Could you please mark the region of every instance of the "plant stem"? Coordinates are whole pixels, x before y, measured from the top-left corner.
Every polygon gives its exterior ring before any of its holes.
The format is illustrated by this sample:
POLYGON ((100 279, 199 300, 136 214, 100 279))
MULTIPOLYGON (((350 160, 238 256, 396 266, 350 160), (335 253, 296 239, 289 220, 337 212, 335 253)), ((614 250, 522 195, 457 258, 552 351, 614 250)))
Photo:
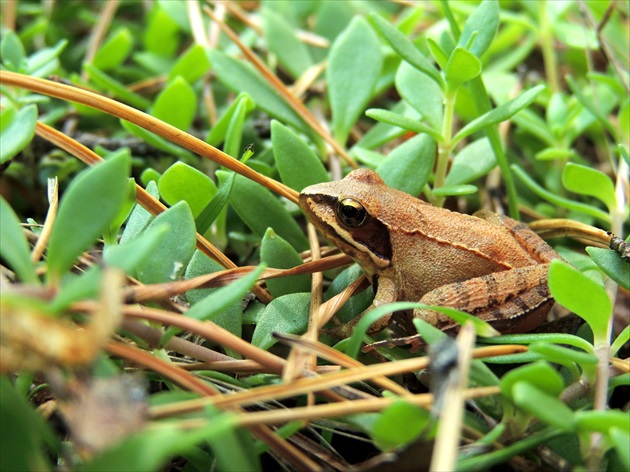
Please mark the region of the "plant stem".
POLYGON ((547 1, 540 1, 538 5, 539 7, 539 31, 543 58, 545 67, 545 72, 548 80, 550 96, 559 91, 559 86, 555 53, 553 46, 553 36, 547 13, 547 1))
MULTIPOLYGON (((434 188, 439 188, 444 186, 449 160, 452 149, 452 130, 455 101, 457 94, 457 89, 453 89, 447 85, 444 97, 444 109, 442 127, 442 133, 443 141, 438 144, 438 153, 434 184, 434 188)), ((444 201, 444 197, 437 199, 440 207, 444 201)))

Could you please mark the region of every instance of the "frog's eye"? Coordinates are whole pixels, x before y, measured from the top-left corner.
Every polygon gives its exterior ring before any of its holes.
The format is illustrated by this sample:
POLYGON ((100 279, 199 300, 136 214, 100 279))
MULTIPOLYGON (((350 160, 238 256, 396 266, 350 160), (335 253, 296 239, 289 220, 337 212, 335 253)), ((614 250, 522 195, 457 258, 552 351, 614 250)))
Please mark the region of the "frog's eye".
POLYGON ((337 207, 337 214, 342 223, 351 227, 360 227, 367 219, 367 212, 363 206, 355 200, 347 198, 340 201, 337 207))

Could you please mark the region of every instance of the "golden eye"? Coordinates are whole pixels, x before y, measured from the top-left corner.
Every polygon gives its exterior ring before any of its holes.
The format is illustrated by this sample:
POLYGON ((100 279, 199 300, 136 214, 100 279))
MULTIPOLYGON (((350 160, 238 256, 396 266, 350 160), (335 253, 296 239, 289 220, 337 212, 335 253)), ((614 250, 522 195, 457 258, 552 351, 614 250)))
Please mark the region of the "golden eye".
POLYGON ((347 198, 339 202, 337 209, 337 214, 342 223, 351 227, 360 227, 367 219, 367 212, 363 206, 355 200, 347 198))

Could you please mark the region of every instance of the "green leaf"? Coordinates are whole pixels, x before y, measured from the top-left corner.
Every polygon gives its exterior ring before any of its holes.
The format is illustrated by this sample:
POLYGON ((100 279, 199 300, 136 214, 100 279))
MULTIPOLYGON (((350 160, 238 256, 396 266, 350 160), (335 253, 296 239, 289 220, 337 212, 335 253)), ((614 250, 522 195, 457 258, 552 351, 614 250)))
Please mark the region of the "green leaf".
POLYGON ((386 451, 392 450, 410 443, 414 440, 419 437, 429 424, 430 420, 430 415, 429 411, 408 403, 403 400, 399 400, 383 410, 374 423, 372 428, 371 435, 379 449, 386 451), (404 423, 405 427, 401 427, 404 423))
POLYGON ((209 72, 211 66, 209 58, 205 48, 198 44, 193 44, 187 51, 180 55, 180 56, 169 72, 169 80, 179 76, 191 84, 199 79, 209 72))
POLYGON ((493 0, 484 0, 467 19, 458 42, 458 46, 468 49, 471 52, 478 58, 487 50, 497 32, 499 24, 499 5, 497 1, 493 0), (472 41, 472 44, 468 44, 472 41))
POLYGON ((55 72, 59 67, 59 62, 58 58, 69 42, 65 39, 59 41, 56 45, 50 48, 45 48, 40 50, 28 57, 27 63, 28 61, 26 73, 31 76, 38 77, 45 77, 55 72))
POLYGON ((113 32, 107 40, 101 46, 96 53, 92 62, 95 67, 103 71, 114 69, 120 67, 128 56, 133 46, 133 36, 129 29, 123 27, 113 32))
POLYGON ((464 184, 462 185, 446 186, 438 188, 433 189, 432 193, 435 196, 441 197, 467 195, 476 193, 479 189, 474 185, 464 184))
POLYGON ((550 395, 530 383, 521 380, 514 383, 512 387, 512 397, 514 402, 518 407, 548 424, 556 428, 566 431, 571 432, 575 431, 577 427, 573 411, 560 400, 550 395))
POLYGON ((219 216, 228 203, 233 186, 235 175, 233 172, 229 172, 227 177, 221 184, 215 195, 197 217, 195 221, 196 226, 199 233, 205 234, 212 224, 219 216))
MULTIPOLYGON (((260 260, 270 267, 281 269, 288 269, 301 265, 303 261, 298 252, 288 243, 269 228, 262 239, 260 251, 260 260)), ((308 292, 310 289, 310 277, 307 275, 295 275, 297 276, 283 277, 274 279, 270 279, 266 281, 267 286, 271 294, 276 298, 288 294, 298 292, 308 292)))
MULTIPOLYGON (((120 239, 120 243, 121 245, 136 238, 140 235, 153 219, 153 215, 138 204, 135 204, 128 219, 120 239)), ((159 200, 159 193, 157 189, 157 185, 155 181, 150 181, 146 188, 146 191, 155 198, 159 200)))
POLYGON ((387 185, 408 193, 412 195, 417 195, 421 192, 428 181, 435 162, 436 152, 436 145, 434 140, 425 133, 414 137, 394 149, 383 162, 378 165, 376 170, 387 185))
POLYGON ((217 146, 226 140, 227 132, 234 115, 238 109, 244 105, 246 114, 249 113, 255 109, 256 105, 253 99, 246 92, 241 92, 219 119, 210 131, 206 139, 206 143, 217 146))
POLYGON ((619 410, 596 411, 581 411, 576 413, 576 419, 580 430, 608 434, 611 428, 618 428, 627 433, 630 433, 630 425, 627 413, 619 410))
POLYGON ((185 268, 194 251, 196 243, 196 232, 192 215, 189 207, 183 200, 157 216, 150 224, 148 228, 165 224, 169 225, 170 230, 161 245, 153 252, 152 257, 137 266, 137 278, 144 284, 163 283, 177 280, 185 268))
POLYGON ((560 260, 555 260, 551 262, 549 273, 549 287, 551 294, 557 302, 574 312, 585 320, 590 326, 595 338, 601 340, 606 336, 608 322, 612 313, 612 304, 604 287, 597 283, 587 276, 560 260))
POLYGON ((30 248, 23 229, 17 216, 11 207, 1 195, 0 198, 0 258, 7 262, 9 267, 12 268, 21 280, 26 283, 37 283, 38 279, 35 272, 35 268, 30 255, 30 248))
POLYGON ((194 217, 198 216, 217 192, 216 184, 206 175, 200 171, 182 162, 176 162, 163 173, 158 182, 159 193, 166 203, 172 206, 181 200, 186 201, 194 217))
POLYGON ((38 112, 36 105, 29 105, 22 108, 16 113, 14 109, 8 106, 0 112, 0 140, 2 144, 0 147, 0 164, 3 164, 12 158, 25 148, 31 141, 34 135, 38 112))
POLYGON ((512 164, 511 168, 516 176, 535 194, 544 199, 558 206, 566 208, 576 212, 580 212, 598 219, 610 225, 611 220, 610 215, 595 207, 564 198, 560 197, 553 193, 548 191, 536 183, 522 168, 515 164, 512 164))
POLYGON ((619 458, 623 465, 626 470, 630 470, 630 449, 627 444, 630 444, 630 432, 621 428, 613 427, 609 429, 609 439, 614 446, 619 458))
POLYGON ((586 247, 587 252, 603 272, 626 290, 630 291, 630 264, 624 261, 619 254, 615 251, 608 249, 592 247, 586 247))
POLYGON ((52 470, 50 460, 47 456, 45 446, 52 446, 58 450, 59 444, 55 436, 40 414, 36 413, 26 399, 18 394, 7 376, 1 376, 0 381, 0 396, 2 400, 0 404, 0 436, 2 440, 2 448, 3 452, 0 456, 0 469, 4 471, 52 470))
POLYGON ((137 267, 150 257, 163 243, 170 230, 169 224, 153 225, 136 238, 115 246, 106 246, 103 254, 105 263, 109 266, 120 268, 128 274, 132 274, 136 273, 137 267))
POLYGON ((363 17, 355 17, 350 24, 335 41, 330 50, 326 75, 328 84, 329 98, 332 111, 332 127, 335 138, 340 144, 345 144, 350 132, 371 98, 380 74, 383 62, 380 43, 375 33, 363 17))
POLYGON ((481 72, 482 67, 481 62, 474 54, 459 46, 455 48, 450 57, 445 71, 445 75, 447 82, 451 88, 457 88, 462 84, 471 80, 478 76, 481 72))
POLYGON ((278 341, 272 336, 273 332, 296 334, 300 334, 304 332, 308 325, 309 311, 311 295, 310 293, 293 293, 276 298, 269 303, 263 312, 252 336, 252 344, 262 349, 267 350, 278 341))
POLYGON ((575 193, 593 196, 605 203, 611 213, 616 207, 616 201, 614 185, 611 179, 605 174, 593 168, 573 163, 567 163, 563 171, 562 178, 563 185, 566 189, 575 193))
POLYGON ((467 145, 456 155, 444 183, 445 187, 466 184, 475 180, 485 175, 496 166, 496 159, 489 142, 488 138, 482 138, 467 145))
POLYGON ((173 57, 179 46, 178 30, 178 26, 176 22, 170 18, 168 14, 159 6, 155 6, 150 12, 147 25, 144 29, 143 41, 145 51, 167 57, 173 57))
MULTIPOLYGON (((185 316, 191 318, 199 320, 208 320, 212 321, 226 310, 230 309, 230 313, 234 314, 233 309, 236 303, 241 303, 243 298, 251 289, 265 268, 263 263, 253 271, 228 285, 214 290, 208 295, 195 303, 185 314, 185 316)), ((166 332, 162 339, 161 344, 165 344, 169 340, 176 334, 183 330, 171 326, 166 332)), ((227 326, 238 336, 240 336, 240 315, 236 320, 232 320, 227 326)), ((196 267, 196 275, 202 275, 197 273, 200 267, 196 267)), ((197 257, 206 257, 204 254, 197 257)), ((242 308, 239 313, 242 315, 242 308)), ((193 275, 192 271, 189 275, 193 275)))
MULTIPOLYGON (((304 250, 308 245, 307 240, 299 226, 283 205, 269 190, 254 182, 240 175, 236 175, 234 185, 230 194, 229 202, 242 220, 257 234, 262 237, 268 228, 272 227, 280 236, 298 250, 304 250)), ((217 171, 217 175, 221 184, 225 182, 230 174, 224 171, 217 171)))
MULTIPOLYGON (((193 311, 193 315, 197 316, 196 313, 203 319, 208 319, 227 330, 233 334, 240 337, 242 333, 243 299, 237 297, 236 291, 234 294, 234 302, 229 305, 220 300, 222 306, 214 313, 214 309, 207 304, 195 309, 200 311, 193 311), (203 317, 207 314, 207 318, 203 317)), ((184 278, 187 280, 199 276, 225 270, 218 262, 211 259, 199 250, 195 250, 190 262, 187 267, 184 278)), ((205 299, 221 290, 222 288, 201 289, 189 290, 186 294, 186 299, 192 307, 204 302, 205 299)), ((229 289, 218 297, 233 297, 229 289)), ((234 286, 230 285, 231 289, 240 292, 239 285, 234 286)), ((233 352, 229 352, 228 355, 238 358, 238 353, 233 352)))
POLYGON ((280 176, 285 184, 297 191, 300 191, 310 185, 330 180, 328 174, 321 161, 310 147, 291 130, 276 120, 271 121, 271 134, 274 157, 280 176))
POLYGON ((22 72, 22 70, 26 64, 26 53, 23 45, 18 35, 14 31, 8 30, 3 34, 0 46, 0 52, 3 64, 10 70, 16 72, 22 72))
POLYGON ((513 387, 518 383, 522 382, 528 384, 553 397, 557 397, 561 393, 564 388, 564 382, 558 373, 547 362, 541 361, 537 361, 512 370, 503 376, 500 383, 501 391, 506 398, 513 399, 514 392, 513 387))
POLYGON ((417 70, 403 62, 398 69, 395 80, 396 88, 405 101, 411 105, 424 119, 433 128, 437 130, 441 129, 443 116, 443 93, 439 86, 425 74, 417 70))
POLYGON ((298 77, 314 64, 310 51, 306 45, 296 37, 295 33, 296 29, 270 7, 266 7, 263 11, 263 27, 268 45, 268 49, 278 57, 278 61, 291 75, 294 79, 298 77))
POLYGON ((130 91, 125 85, 99 69, 94 65, 86 62, 83 66, 84 70, 89 74, 90 80, 92 83, 101 89, 110 93, 121 100, 126 102, 135 107, 140 109, 145 110, 150 106, 150 101, 149 101, 140 95, 130 91))
POLYGON ((235 92, 247 91, 263 111, 282 122, 290 125, 308 134, 310 129, 301 118, 249 64, 239 61, 219 51, 212 50, 208 52, 212 66, 220 80, 231 90, 235 92))
POLYGON ((118 213, 126 198, 131 162, 128 154, 121 154, 85 170, 71 182, 61 199, 55 224, 52 230, 48 247, 48 274, 51 279, 58 279, 71 267, 82 252, 88 249, 107 228, 118 213))
POLYGON ((427 37, 427 45, 433 57, 436 61, 440 68, 440 69, 445 70, 448 63, 449 57, 439 44, 436 41, 429 37, 427 37))
POLYGON ((195 117, 197 98, 193 89, 182 77, 177 76, 170 81, 157 97, 154 103, 151 113, 153 116, 180 129, 185 131, 190 128, 195 117))
MULTIPOLYGON (((136 184, 134 178, 129 178, 127 184, 127 192, 126 197, 118 213, 104 233, 103 238, 106 244, 107 245, 114 244, 118 244, 118 234, 121 227, 130 214, 135 203, 136 195, 136 184)), ((127 148, 121 148, 118 152, 128 153, 129 152, 127 148)))
MULTIPOLYGON (((615 356, 620 349, 630 340, 630 325, 627 325, 623 330, 617 337, 612 344, 610 348, 610 355, 615 356)), ((630 373, 628 373, 628 378, 630 381, 630 373)))
POLYGON ((426 133, 438 142, 442 142, 443 139, 439 131, 436 130, 430 126, 421 122, 396 113, 391 112, 387 110, 377 109, 368 109, 365 114, 369 117, 379 121, 397 126, 404 129, 418 133, 426 133))
POLYGON ((539 85, 523 93, 518 97, 505 103, 475 119, 459 131, 453 138, 453 145, 465 137, 487 126, 499 123, 510 118, 520 111, 528 106, 534 101, 536 97, 545 87, 544 85, 539 85))
POLYGON ((370 19, 400 57, 416 69, 432 79, 438 86, 441 91, 444 85, 442 77, 432 64, 417 48, 403 33, 379 15, 372 13, 370 19))

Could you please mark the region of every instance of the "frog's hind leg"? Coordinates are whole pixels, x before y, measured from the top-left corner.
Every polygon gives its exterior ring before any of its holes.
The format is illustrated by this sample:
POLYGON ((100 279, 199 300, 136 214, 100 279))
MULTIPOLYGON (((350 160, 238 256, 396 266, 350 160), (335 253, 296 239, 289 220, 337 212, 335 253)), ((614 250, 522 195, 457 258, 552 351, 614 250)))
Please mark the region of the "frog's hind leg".
MULTIPOLYGON (((554 302, 547 286, 548 264, 540 264, 495 273, 443 286, 428 293, 421 299, 421 303, 455 308, 469 313, 489 323, 501 332, 526 332, 542 324, 554 302)), ((414 317, 418 317, 443 330, 452 330, 458 326, 450 317, 433 310, 414 310, 414 317)))

